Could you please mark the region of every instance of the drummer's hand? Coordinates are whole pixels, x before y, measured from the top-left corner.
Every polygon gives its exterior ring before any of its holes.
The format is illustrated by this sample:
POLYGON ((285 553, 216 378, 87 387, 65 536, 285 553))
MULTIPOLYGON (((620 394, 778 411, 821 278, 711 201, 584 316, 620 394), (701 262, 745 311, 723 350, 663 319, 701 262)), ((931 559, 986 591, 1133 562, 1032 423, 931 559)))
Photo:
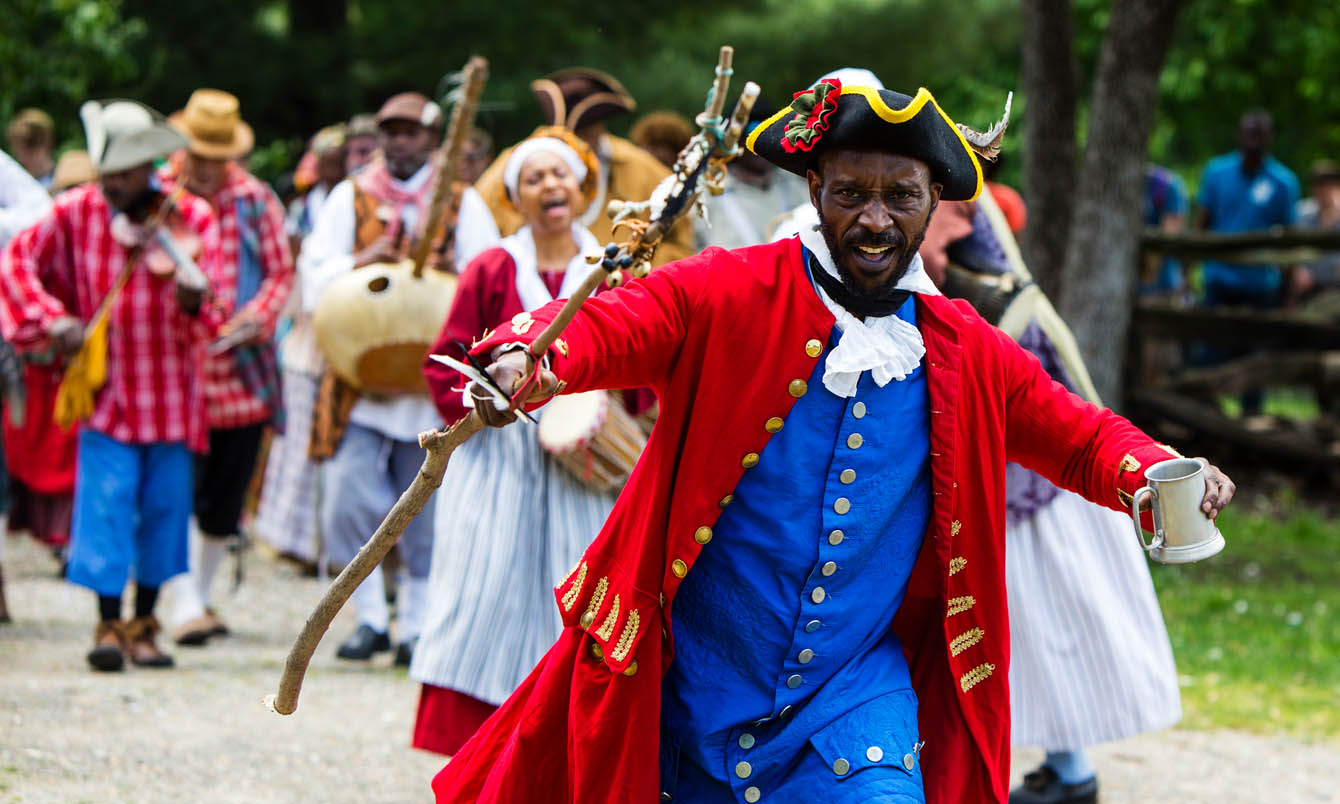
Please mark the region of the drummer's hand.
MULTIPOLYGON (((487 368, 489 374, 499 386, 510 394, 515 393, 529 376, 533 366, 533 358, 522 348, 504 354, 487 368)), ((497 410, 493 403, 493 399, 480 389, 473 389, 472 393, 476 402, 475 408, 484 424, 491 427, 501 427, 516 420, 516 412, 508 410, 497 410)), ((558 387, 557 377, 550 371, 541 369, 539 383, 528 396, 526 403, 541 401, 553 395, 558 387)))
POLYGON ((1236 490, 1235 484, 1229 477, 1216 467, 1211 464, 1204 458, 1195 458, 1205 466, 1206 493, 1202 501, 1201 508, 1208 518, 1213 519, 1227 506, 1232 499, 1236 490))
POLYGON ((398 263, 403 257, 390 237, 383 235, 355 254, 354 268, 359 268, 367 265, 379 263, 398 263))

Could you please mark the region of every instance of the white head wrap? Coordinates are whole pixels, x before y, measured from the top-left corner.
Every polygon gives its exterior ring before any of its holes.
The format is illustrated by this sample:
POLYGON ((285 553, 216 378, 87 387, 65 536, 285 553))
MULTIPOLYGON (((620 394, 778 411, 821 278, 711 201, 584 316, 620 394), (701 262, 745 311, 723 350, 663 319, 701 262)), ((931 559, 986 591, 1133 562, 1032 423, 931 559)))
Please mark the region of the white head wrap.
POLYGON ((511 198, 516 199, 520 172, 527 159, 537 153, 546 152, 554 154, 561 158, 571 171, 579 185, 585 181, 587 174, 587 167, 577 152, 570 146, 559 139, 547 136, 539 136, 526 139, 514 148, 504 167, 503 182, 511 198))
POLYGON ((835 78, 839 79, 844 86, 870 86, 880 90, 885 88, 879 78, 871 71, 865 68, 843 67, 832 71, 822 76, 820 80, 835 78))

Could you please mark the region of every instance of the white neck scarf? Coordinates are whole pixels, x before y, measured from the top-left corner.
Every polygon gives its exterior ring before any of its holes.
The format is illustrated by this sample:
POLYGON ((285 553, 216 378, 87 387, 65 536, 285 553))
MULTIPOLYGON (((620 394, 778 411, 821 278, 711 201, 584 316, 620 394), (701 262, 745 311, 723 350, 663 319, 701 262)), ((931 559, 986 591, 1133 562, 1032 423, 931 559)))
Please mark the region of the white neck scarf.
MULTIPOLYGON (((924 342, 918 328, 893 314, 885 316, 869 316, 861 320, 834 301, 816 284, 815 289, 824 304, 834 316, 841 335, 837 346, 827 356, 823 379, 824 386, 838 397, 854 397, 862 373, 869 370, 877 385, 882 387, 892 380, 903 380, 917 368, 925 354, 924 342)), ((840 277, 823 236, 810 221, 801 224, 799 235, 802 244, 814 254, 822 269, 835 278, 840 277)), ((941 295, 926 273, 920 255, 915 255, 895 288, 925 295, 941 295)))
MULTIPOLYGON (((529 226, 524 226, 514 234, 502 240, 500 244, 512 257, 516 266, 516 287, 523 309, 529 312, 555 300, 539 273, 534 237, 529 226)), ((566 266, 558 298, 568 298, 580 285, 592 269, 585 261, 585 255, 600 253, 602 247, 595 237, 583 226, 574 222, 571 229, 574 242, 578 245, 579 252, 566 266)))

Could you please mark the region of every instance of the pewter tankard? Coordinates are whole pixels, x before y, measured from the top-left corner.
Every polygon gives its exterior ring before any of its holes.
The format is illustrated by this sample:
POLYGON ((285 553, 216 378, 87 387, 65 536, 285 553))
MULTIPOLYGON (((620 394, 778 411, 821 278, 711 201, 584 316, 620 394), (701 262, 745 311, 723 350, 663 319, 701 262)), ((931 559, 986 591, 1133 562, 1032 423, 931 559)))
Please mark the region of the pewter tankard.
POLYGON ((1142 548, 1156 561, 1167 564, 1190 563, 1215 555, 1225 547, 1225 540, 1216 527, 1215 521, 1207 517, 1200 507, 1206 491, 1205 468, 1200 461, 1182 458, 1163 461, 1152 465, 1145 472, 1146 485, 1138 490, 1132 498, 1132 513, 1135 532, 1142 548), (1146 543, 1140 521, 1140 505, 1145 496, 1149 498, 1154 529, 1153 540, 1146 543))

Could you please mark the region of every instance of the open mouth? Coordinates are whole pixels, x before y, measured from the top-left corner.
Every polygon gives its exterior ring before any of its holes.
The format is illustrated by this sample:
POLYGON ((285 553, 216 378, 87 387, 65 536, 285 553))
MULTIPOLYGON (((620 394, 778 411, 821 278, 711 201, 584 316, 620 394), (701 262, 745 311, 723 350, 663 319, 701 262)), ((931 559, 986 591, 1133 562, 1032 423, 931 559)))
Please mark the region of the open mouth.
POLYGON ((856 267, 864 272, 873 274, 881 272, 887 268, 897 253, 893 245, 872 245, 858 244, 849 249, 856 267))
POLYGON ((541 201, 541 210, 545 215, 552 216, 557 216, 567 211, 570 206, 565 198, 552 198, 541 201))

